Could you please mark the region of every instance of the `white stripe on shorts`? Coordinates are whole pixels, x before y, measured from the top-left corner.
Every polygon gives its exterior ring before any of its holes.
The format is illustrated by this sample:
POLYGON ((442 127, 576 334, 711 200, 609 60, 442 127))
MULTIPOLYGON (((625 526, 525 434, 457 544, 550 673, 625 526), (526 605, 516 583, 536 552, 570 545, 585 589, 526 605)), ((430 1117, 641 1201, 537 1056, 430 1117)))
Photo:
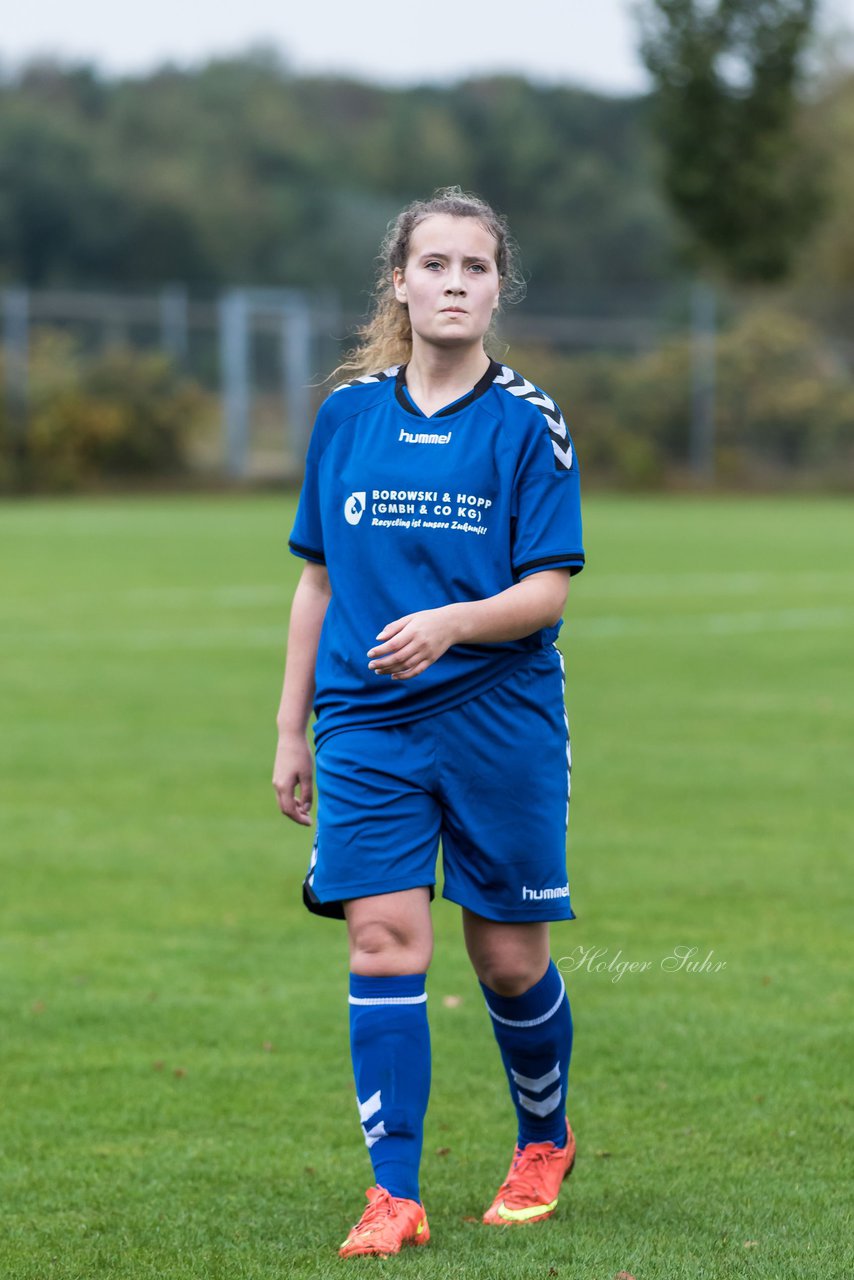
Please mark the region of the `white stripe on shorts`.
POLYGON ((565 698, 566 694, 566 685, 565 664, 563 655, 556 645, 554 645, 559 656, 562 680, 563 713, 566 731, 567 785, 566 826, 568 830, 569 813, 571 793, 571 771, 572 765, 570 732, 565 698))

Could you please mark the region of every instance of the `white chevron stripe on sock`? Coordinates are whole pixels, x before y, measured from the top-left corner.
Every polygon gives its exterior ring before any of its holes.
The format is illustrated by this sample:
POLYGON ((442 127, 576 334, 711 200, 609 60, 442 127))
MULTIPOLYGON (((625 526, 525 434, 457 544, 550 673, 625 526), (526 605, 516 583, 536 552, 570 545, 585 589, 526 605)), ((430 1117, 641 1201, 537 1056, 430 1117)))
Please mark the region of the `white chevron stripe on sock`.
POLYGON ((365 1139, 366 1145, 369 1149, 382 1137, 387 1135, 383 1121, 381 1121, 370 1130, 365 1132, 365 1139))
POLYGON ((520 1092, 518 1096, 519 1104, 533 1114, 539 1117, 544 1117, 556 1109, 560 1104, 562 1096, 562 1091, 560 1087, 541 1101, 537 1101, 528 1097, 520 1092))
POLYGON ((380 1089, 363 1102, 357 1098, 357 1103, 359 1112, 360 1122, 364 1123, 380 1110, 382 1103, 381 1092, 380 1089))
POLYGON ((511 1073, 515 1082, 520 1088, 528 1090, 533 1093, 540 1093, 548 1086, 560 1080, 560 1063, 558 1062, 550 1071, 538 1078, 529 1078, 511 1069, 511 1073))

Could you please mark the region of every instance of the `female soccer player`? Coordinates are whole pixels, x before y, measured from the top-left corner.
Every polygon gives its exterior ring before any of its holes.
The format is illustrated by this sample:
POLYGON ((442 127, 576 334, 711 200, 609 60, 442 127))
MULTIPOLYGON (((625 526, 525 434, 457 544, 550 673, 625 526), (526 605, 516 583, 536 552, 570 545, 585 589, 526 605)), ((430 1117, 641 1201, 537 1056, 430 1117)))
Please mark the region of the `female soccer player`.
POLYGON ((320 812, 303 898, 311 912, 347 919, 350 957, 350 1032, 359 1116, 376 1178, 363 1214, 339 1250, 341 1256, 397 1254, 403 1244, 427 1244, 429 1230, 419 1191, 419 1167, 431 1069, 425 981, 432 954, 431 903, 439 839, 443 847, 444 897, 461 906, 465 943, 484 995, 518 1117, 517 1143, 509 1171, 482 1221, 491 1225, 533 1223, 551 1216, 576 1154, 565 1110, 573 1025, 563 979, 549 956, 549 921, 573 919, 565 861, 571 756, 564 706, 563 660, 555 645, 571 576, 583 567, 577 459, 563 418, 554 401, 520 375, 489 357, 484 344, 499 303, 519 292, 520 280, 505 222, 486 204, 451 187, 402 211, 386 238, 374 313, 346 370, 355 376, 327 397, 314 426, 290 549, 306 561, 293 601, 273 781, 282 813, 309 826, 313 764, 305 732, 313 705, 320 812))

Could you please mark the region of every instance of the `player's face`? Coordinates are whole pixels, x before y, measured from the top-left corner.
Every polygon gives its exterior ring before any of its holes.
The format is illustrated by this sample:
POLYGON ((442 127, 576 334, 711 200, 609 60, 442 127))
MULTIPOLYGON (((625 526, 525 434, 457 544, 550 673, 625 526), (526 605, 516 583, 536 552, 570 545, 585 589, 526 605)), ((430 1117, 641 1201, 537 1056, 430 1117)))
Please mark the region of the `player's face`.
POLYGON ((476 218, 437 214, 427 218, 417 226, 411 236, 409 254, 405 268, 394 270, 394 287, 398 301, 407 303, 414 336, 432 345, 447 346, 468 346, 482 341, 499 301, 500 282, 496 262, 496 240, 476 218))

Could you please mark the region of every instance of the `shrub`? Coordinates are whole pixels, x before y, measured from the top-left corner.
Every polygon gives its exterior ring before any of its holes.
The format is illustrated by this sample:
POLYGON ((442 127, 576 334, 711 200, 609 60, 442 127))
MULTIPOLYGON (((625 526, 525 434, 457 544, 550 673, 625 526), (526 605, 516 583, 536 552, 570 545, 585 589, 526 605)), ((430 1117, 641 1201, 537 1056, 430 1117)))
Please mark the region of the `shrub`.
POLYGON ((764 307, 748 310, 737 324, 722 335, 719 344, 718 436, 721 447, 741 458, 741 471, 748 475, 770 470, 805 476, 854 480, 854 380, 841 362, 835 359, 817 329, 807 322, 778 308, 764 307))
MULTIPOLYGON (((157 352, 141 352, 117 346, 95 356, 84 357, 70 336, 56 331, 42 331, 34 342, 30 359, 27 424, 17 465, 12 458, 8 429, 5 434, 6 486, 27 489, 69 490, 102 486, 112 481, 174 476, 186 471, 188 440, 208 401, 200 389, 180 376, 167 356, 157 352)), ((4 469, 0 462, 0 484, 4 469)))
MULTIPOLYGON (((717 475, 728 483, 749 483, 854 485, 854 378, 816 326, 778 307, 753 305, 744 309, 718 336, 717 347, 715 423, 717 475)), ((692 381, 691 335, 682 334, 666 340, 658 349, 638 355, 601 354, 567 355, 538 347, 514 346, 506 357, 559 402, 577 444, 583 468, 598 481, 633 487, 653 487, 685 472, 689 461, 692 381)))

